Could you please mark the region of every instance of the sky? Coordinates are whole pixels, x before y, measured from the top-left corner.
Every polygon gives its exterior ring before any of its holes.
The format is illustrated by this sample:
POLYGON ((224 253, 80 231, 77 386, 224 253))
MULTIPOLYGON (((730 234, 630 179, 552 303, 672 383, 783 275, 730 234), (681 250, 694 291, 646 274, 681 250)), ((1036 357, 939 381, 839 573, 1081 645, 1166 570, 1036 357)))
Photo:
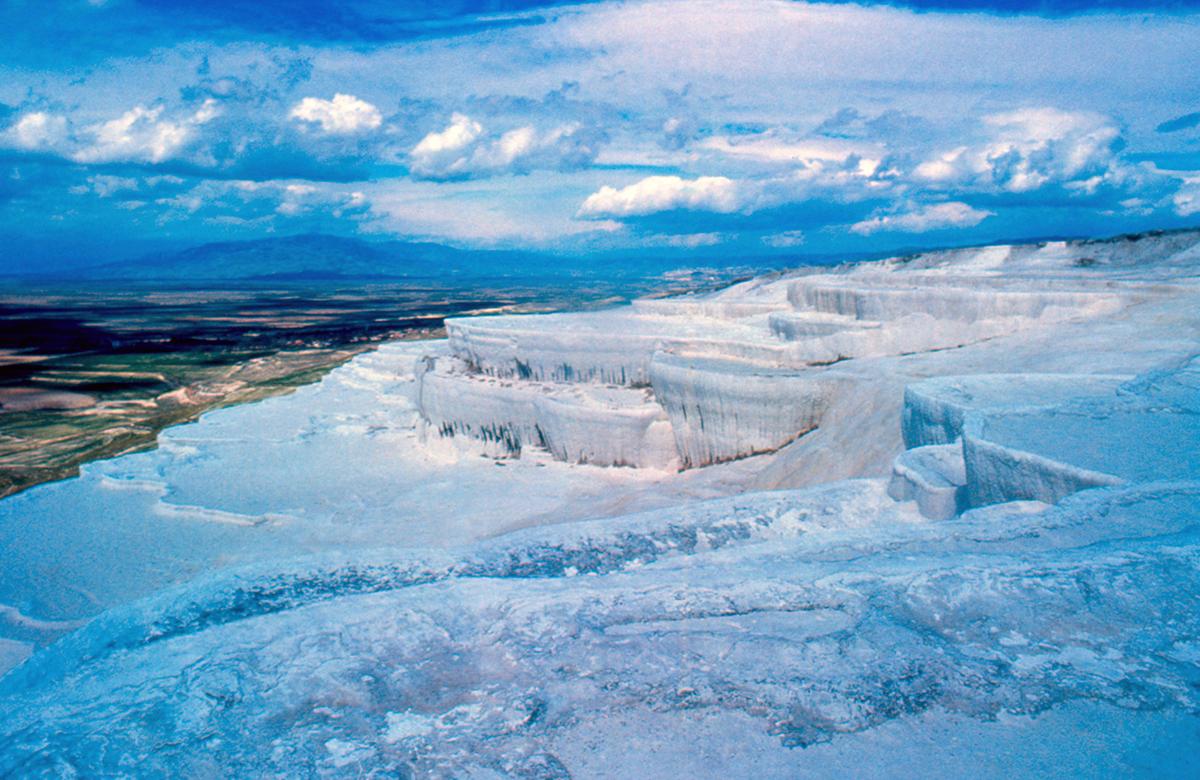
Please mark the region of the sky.
POLYGON ((513 248, 606 258, 668 252, 731 256, 858 253, 1029 238, 1095 235, 1200 224, 1200 11, 1188 3, 923 0, 898 4, 813 4, 767 0, 659 0, 562 5, 532 0, 433 3, 181 2, 174 0, 6 0, 0 11, 0 265, 64 264, 155 247, 317 232, 374 239, 430 240, 464 247, 513 248))

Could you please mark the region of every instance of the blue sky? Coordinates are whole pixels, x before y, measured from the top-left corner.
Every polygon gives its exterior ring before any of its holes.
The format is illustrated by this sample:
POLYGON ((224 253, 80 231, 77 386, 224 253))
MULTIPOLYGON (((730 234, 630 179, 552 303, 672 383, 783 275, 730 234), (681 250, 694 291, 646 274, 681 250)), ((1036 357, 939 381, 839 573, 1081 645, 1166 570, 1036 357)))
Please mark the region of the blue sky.
POLYGON ((135 251, 156 245, 319 232, 618 257, 622 252, 723 254, 863 252, 1052 235, 1102 234, 1200 223, 1200 19, 1189 3, 916 2, 903 5, 706 0, 559 5, 535 2, 184 3, 171 0, 9 1, 0 10, 6 36, 0 43, 0 232, 11 264, 135 251))

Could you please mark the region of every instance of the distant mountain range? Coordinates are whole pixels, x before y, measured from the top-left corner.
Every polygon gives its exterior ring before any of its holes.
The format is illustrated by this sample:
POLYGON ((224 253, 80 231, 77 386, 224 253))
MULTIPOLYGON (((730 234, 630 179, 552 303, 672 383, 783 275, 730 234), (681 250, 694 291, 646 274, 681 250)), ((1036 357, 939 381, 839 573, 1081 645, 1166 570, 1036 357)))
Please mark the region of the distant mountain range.
MULTIPOLYGON (((886 256, 882 253, 832 256, 744 255, 732 249, 728 255, 699 256, 689 252, 665 252, 660 256, 625 253, 605 253, 573 257, 518 250, 463 249, 430 242, 374 241, 320 234, 309 234, 251 240, 208 243, 180 250, 172 249, 132 258, 66 269, 37 270, 35 265, 0 272, 0 277, 60 283, 108 283, 129 282, 186 285, 219 282, 266 283, 353 282, 423 280, 438 282, 495 279, 534 281, 539 279, 646 280, 668 275, 711 273, 723 278, 801 265, 820 265, 886 256)), ((886 255, 897 256, 910 253, 897 250, 886 255)), ((1118 238, 1137 240, 1142 233, 1118 238)))
POLYGON ((401 280, 496 279, 535 280, 541 278, 644 279, 683 269, 718 267, 724 276, 738 269, 760 271, 788 264, 783 257, 731 257, 727 259, 699 258, 676 252, 658 256, 605 256, 571 257, 516 250, 463 249, 434 243, 399 241, 369 241, 320 233, 253 240, 210 243, 180 250, 162 251, 134 258, 60 270, 39 271, 22 269, 8 275, 32 280, 86 282, 163 282, 173 284, 224 282, 349 282, 401 280))
POLYGON ((248 281, 406 279, 452 275, 491 276, 525 275, 554 267, 560 260, 529 253, 509 251, 464 250, 438 244, 394 241, 376 242, 326 235, 310 234, 257 240, 210 243, 178 251, 162 253, 76 270, 72 276, 92 280, 117 280, 124 279, 178 281, 244 280, 248 281))

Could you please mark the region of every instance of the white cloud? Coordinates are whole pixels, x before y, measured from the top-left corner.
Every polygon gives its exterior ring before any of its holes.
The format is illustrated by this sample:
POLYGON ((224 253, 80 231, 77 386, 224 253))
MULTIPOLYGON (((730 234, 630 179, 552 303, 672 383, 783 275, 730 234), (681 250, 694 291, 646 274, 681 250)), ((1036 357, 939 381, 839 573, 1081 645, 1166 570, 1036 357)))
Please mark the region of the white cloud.
POLYGON ((712 246, 725 242, 728 238, 725 234, 717 232, 705 232, 701 233, 677 234, 654 234, 642 237, 642 245, 649 247, 665 247, 690 249, 694 248, 712 246))
POLYGON ((1171 204, 1176 214, 1182 217, 1187 217, 1200 213, 1200 176, 1186 176, 1181 179, 1182 183, 1172 198, 1171 204))
POLYGON ((67 136, 67 120, 63 117, 42 112, 32 112, 24 115, 4 133, 9 142, 20 148, 29 150, 48 149, 58 146, 67 136))
MULTIPOLYGON (((619 219, 675 210, 707 211, 715 213, 749 213, 812 200, 843 204, 881 196, 897 185, 897 176, 891 168, 885 169, 883 159, 888 152, 883 143, 809 137, 781 128, 748 134, 714 136, 697 143, 690 159, 679 164, 685 168, 701 165, 725 170, 730 175, 713 175, 690 179, 675 175, 652 176, 620 189, 607 185, 586 198, 578 213, 579 218, 608 217, 619 219)), ((782 236, 780 242, 794 239, 782 236)))
POLYGON ((498 154, 498 160, 503 164, 508 164, 527 153, 533 149, 536 136, 533 126, 525 126, 510 131, 502 135, 495 145, 495 149, 498 154))
POLYGON ((862 235, 883 231, 919 233, 937 229, 972 227, 978 224, 988 217, 993 216, 993 212, 976 209, 963 202, 947 202, 917 208, 904 213, 876 216, 851 225, 850 231, 862 235))
POLYGON ((102 198, 107 198, 125 191, 135 191, 139 189, 139 182, 134 178, 98 174, 88 177, 86 186, 82 185, 72 189, 75 194, 93 193, 102 198))
POLYGON ((191 123, 199 125, 206 124, 221 115, 221 109, 216 99, 210 97, 206 99, 198 109, 193 114, 191 118, 191 123))
POLYGON ((159 224, 192 219, 212 224, 256 225, 271 229, 294 219, 307 220, 310 225, 329 219, 361 220, 367 216, 371 205, 363 192, 340 185, 279 181, 207 180, 171 195, 155 199, 154 204, 160 209, 159 224))
MULTIPOLYGON (((911 11, 879 5, 697 0, 683 4, 649 1, 587 5, 494 35, 469 33, 381 47, 334 47, 307 53, 261 45, 167 47, 146 58, 119 59, 83 74, 16 72, 8 101, 29 100, 0 130, 6 146, 100 161, 185 159, 222 177, 364 179, 363 188, 391 175, 399 152, 412 175, 395 179, 436 192, 455 186, 453 180, 504 175, 496 187, 479 187, 469 215, 458 201, 439 201, 436 208, 464 211, 449 235, 466 235, 471 219, 509 236, 597 229, 601 213, 617 219, 678 208, 756 216, 744 224, 754 242, 792 241, 778 232, 803 227, 814 249, 837 240, 821 225, 847 225, 870 215, 894 227, 902 216, 872 209, 882 204, 964 202, 1002 212, 1015 205, 1064 228, 1086 229, 1104 209, 1149 209, 1167 219, 1197 212, 1195 186, 1180 187, 1181 175, 1142 175, 1132 161, 1187 151, 1185 134, 1156 135, 1155 123, 1179 114, 1178 99, 1195 81, 1196 14, 1150 14, 1130 25, 1127 14, 1103 13, 1055 18, 911 11), (169 99, 156 119, 141 118, 101 142, 92 130, 137 104, 152 107, 177 94, 199 96, 185 105, 169 99), (356 96, 392 95, 416 135, 393 134, 378 109, 356 96), (199 55, 211 58, 211 75, 196 74, 199 55), (546 188, 535 205, 526 196, 535 184, 546 188), (576 171, 594 163, 588 172, 561 178, 548 171, 576 171), (651 173, 675 175, 632 185, 651 173), (1103 51, 1104 57, 1079 57, 1079 51, 1103 51), (590 218, 565 227, 575 213, 590 218), (847 212, 839 204, 870 203, 847 212)), ((719 228, 657 225, 657 230, 737 230, 738 219, 722 219, 719 228)), ((611 237, 636 245, 644 233, 633 228, 611 237)))
POLYGON ((412 150, 412 154, 416 157, 428 157, 450 151, 457 151, 471 144, 483 131, 482 125, 463 114, 455 113, 451 119, 451 124, 445 129, 439 132, 432 132, 425 136, 412 150))
POLYGON ((580 217, 589 218, 642 216, 670 210, 692 210, 731 213, 741 208, 738 184, 731 179, 721 176, 704 176, 689 180, 676 176, 651 176, 620 189, 607 186, 588 196, 578 211, 580 217))
POLYGON ((32 112, 24 115, 0 137, 9 144, 23 149, 49 151, 80 163, 103 163, 121 161, 132 161, 158 163, 178 155, 182 149, 196 138, 196 129, 221 115, 222 107, 215 98, 207 98, 189 114, 176 118, 167 117, 163 105, 148 107, 142 103, 107 121, 94 122, 72 132, 72 124, 65 117, 42 112, 32 112))
POLYGON ((290 110, 288 117, 299 121, 319 125, 322 131, 328 134, 347 135, 380 128, 383 118, 377 107, 352 95, 337 92, 331 101, 315 97, 305 97, 290 110))
POLYGON ((531 126, 527 125, 506 132, 493 141, 475 144, 469 154, 460 155, 449 161, 449 165, 445 169, 445 173, 480 173, 488 171, 504 171, 536 151, 537 147, 546 142, 538 137, 536 130, 531 126))
POLYGON ((469 149, 483 133, 483 126, 464 114, 453 113, 450 125, 443 130, 428 133, 410 152, 413 173, 419 177, 428 178, 447 178, 466 175, 470 158, 469 149))
POLYGON ((761 242, 766 245, 775 248, 789 248, 799 246, 805 244, 805 235, 802 231, 796 230, 791 230, 778 233, 761 236, 761 242))
POLYGON ((883 150, 880 144, 852 143, 844 140, 823 138, 789 138, 778 132, 765 132, 742 137, 714 136, 699 144, 700 149, 714 152, 727 156, 772 163, 784 163, 810 166, 822 164, 844 164, 853 161, 852 171, 863 176, 871 176, 878 167, 883 150))
POLYGON ((603 217, 622 219, 678 210, 711 212, 721 214, 750 214, 773 208, 810 201, 820 201, 827 204, 845 204, 880 197, 894 186, 889 179, 877 179, 864 173, 856 157, 829 166, 818 161, 765 175, 735 179, 724 176, 703 176, 693 179, 672 175, 651 176, 619 189, 606 185, 587 197, 577 213, 578 219, 603 217))
POLYGON ((947 152, 942 153, 936 157, 923 162, 916 167, 914 173, 919 178, 934 182, 946 182, 960 177, 963 171, 959 164, 968 148, 963 145, 947 152))
POLYGON ((138 160, 158 163, 172 156, 192 138, 190 123, 161 119, 163 107, 147 108, 139 104, 115 119, 92 126, 89 130, 93 142, 74 153, 74 160, 87 163, 123 160, 138 160))
POLYGON ((507 131, 498 136, 488 136, 480 123, 463 114, 456 113, 452 117, 451 124, 443 130, 429 133, 410 151, 411 169, 415 177, 429 179, 452 179, 513 172, 524 173, 534 169, 557 169, 575 167, 595 159, 596 149, 592 139, 578 122, 562 124, 541 132, 532 125, 524 125, 507 131))
POLYGON ((981 127, 986 137, 981 143, 956 147, 924 161, 914 169, 915 179, 946 188, 967 188, 1018 193, 1030 192, 1048 185, 1057 185, 1089 193, 1106 181, 1118 181, 1123 174, 1123 163, 1119 160, 1115 146, 1121 132, 1109 118, 1092 112, 1069 112, 1042 106, 992 114, 983 117, 981 127))
POLYGON ((276 209, 277 213, 287 216, 295 216, 308 210, 311 204, 311 196, 315 195, 318 191, 316 187, 310 184, 290 183, 283 187, 281 202, 276 209))

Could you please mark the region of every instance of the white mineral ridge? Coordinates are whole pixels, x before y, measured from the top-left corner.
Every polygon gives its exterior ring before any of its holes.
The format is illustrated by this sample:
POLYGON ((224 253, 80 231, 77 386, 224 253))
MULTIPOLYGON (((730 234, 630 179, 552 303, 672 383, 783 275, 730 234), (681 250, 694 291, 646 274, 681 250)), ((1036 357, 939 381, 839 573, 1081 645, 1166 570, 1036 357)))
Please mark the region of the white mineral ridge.
POLYGON ((651 377, 654 396, 666 410, 680 460, 685 467, 706 465, 776 450, 817 427, 830 395, 836 392, 837 382, 818 371, 771 367, 718 358, 691 357, 669 353, 657 353, 651 365, 651 377))
POLYGON ((14 667, 0 679, 0 776, 852 777, 1198 776, 1200 758, 1200 233, 1122 239, 958 250, 753 280, 710 295, 647 301, 599 312, 451 321, 448 341, 387 344, 289 396, 220 411, 161 433, 158 449, 87 465, 79 476, 0 500, 0 664, 14 667))
POLYGON ((463 437, 481 442, 483 452, 502 457, 516 456, 528 448, 542 448, 561 461, 609 466, 630 466, 662 469, 673 465, 676 459, 667 415, 647 389, 583 384, 558 384, 530 381, 516 381, 468 371, 465 362, 455 358, 427 358, 420 364, 416 377, 416 399, 422 417, 424 436, 463 437))
POLYGON ((961 446, 951 445, 929 445, 906 450, 893 461, 892 475, 888 485, 888 495, 898 501, 915 501, 922 515, 933 520, 944 520, 959 514, 967 507, 967 474, 961 446))
POLYGON ((1122 384, 1133 377, 1080 374, 1046 374, 992 374, 940 377, 908 385, 904 392, 904 409, 901 427, 905 445, 910 448, 951 443, 960 440, 965 418, 970 411, 1035 409, 1054 404, 1064 398, 1080 399, 1084 398, 1115 399, 1122 384))
MULTIPOLYGON (((431 428, 443 436, 476 439, 489 451, 512 456, 539 445, 565 461, 657 466, 676 460, 684 468, 700 467, 776 450, 822 426, 822 418, 836 405, 830 393, 861 395, 836 386, 848 378, 819 369, 846 361, 918 355, 1008 339, 1002 360, 1012 360, 1012 341, 1040 337, 1090 321, 1113 320, 1132 309, 1172 300, 1193 290, 1191 278, 1176 269, 1193 253, 1196 234, 1167 235, 1101 245, 1092 243, 964 250, 820 273, 803 273, 747 282, 710 295, 647 301, 598 312, 457 319, 447 323, 453 368, 433 372, 418 407, 431 428), (578 389, 587 385, 653 389, 653 398, 667 413, 676 451, 643 456, 637 433, 624 435, 618 453, 592 452, 577 446, 549 446, 543 434, 556 423, 547 404, 541 409, 520 399, 555 398, 560 420, 573 405, 575 424, 606 427, 605 419, 630 405, 597 401, 578 389), (513 412, 493 413, 483 387, 493 388, 513 412), (1137 276, 1120 250, 1148 257, 1137 276)), ((657 425, 655 443, 667 439, 657 425)), ((1092 365, 1078 373, 1097 374, 1092 365)), ((1015 360, 1023 375, 1030 368, 1015 360)))

